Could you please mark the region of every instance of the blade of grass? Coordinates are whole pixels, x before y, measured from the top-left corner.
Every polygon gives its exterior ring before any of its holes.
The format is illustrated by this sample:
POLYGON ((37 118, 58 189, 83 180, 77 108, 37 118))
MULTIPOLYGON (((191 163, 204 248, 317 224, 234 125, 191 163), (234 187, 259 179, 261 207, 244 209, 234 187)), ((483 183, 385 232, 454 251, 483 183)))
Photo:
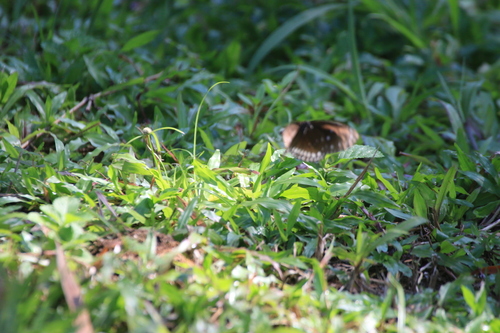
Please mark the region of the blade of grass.
POLYGON ((197 137, 198 125, 199 117, 201 110, 201 108, 209 92, 218 85, 220 84, 229 83, 228 81, 220 81, 211 86, 208 90, 204 95, 198 107, 195 120, 194 136, 193 141, 193 159, 196 159, 196 149, 197 137))
POLYGON ((340 10, 345 8, 345 5, 341 4, 329 4, 306 10, 288 20, 282 25, 267 37, 254 54, 251 59, 247 70, 247 74, 251 74, 266 55, 292 33, 303 25, 332 10, 340 10))
POLYGON ((448 0, 449 12, 455 37, 458 38, 459 36, 459 14, 460 16, 459 0, 448 0))
POLYGON ((439 191, 434 207, 434 222, 436 228, 440 229, 439 222, 439 213, 445 197, 449 193, 452 198, 456 197, 454 180, 456 173, 458 169, 456 165, 453 165, 448 171, 445 176, 442 184, 439 191))
POLYGON ((354 6, 354 0, 349 0, 348 5, 348 23, 349 45, 352 67, 355 81, 355 85, 357 86, 359 97, 361 100, 364 107, 364 113, 362 117, 366 119, 368 123, 372 124, 372 117, 367 99, 362 76, 360 66, 356 43, 355 32, 355 22, 353 6, 354 6))
POLYGON ((390 283, 395 289, 397 293, 396 301, 397 307, 397 319, 398 317, 397 326, 397 333, 401 333, 405 332, 406 322, 406 304, 405 293, 401 284, 391 273, 388 277, 390 283))
POLYGON ((427 46, 426 42, 419 36, 419 28, 421 25, 415 19, 415 7, 413 6, 413 2, 410 4, 412 8, 408 9, 404 8, 397 2, 390 0, 379 1, 377 0, 363 0, 363 3, 369 7, 374 16, 379 18, 385 21, 397 31, 407 38, 410 42, 420 49, 425 49, 427 46))

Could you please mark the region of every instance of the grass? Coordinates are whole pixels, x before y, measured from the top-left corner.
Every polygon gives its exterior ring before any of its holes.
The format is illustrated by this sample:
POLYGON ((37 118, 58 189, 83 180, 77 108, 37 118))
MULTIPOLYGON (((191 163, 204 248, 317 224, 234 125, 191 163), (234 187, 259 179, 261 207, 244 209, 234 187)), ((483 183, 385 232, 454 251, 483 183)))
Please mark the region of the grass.
POLYGON ((329 4, 303 1, 238 4, 226 1, 146 3, 102 1, 77 4, 70 1, 0 4, 0 129, 0 332, 65 332, 70 331, 143 332, 500 332, 498 293, 500 185, 497 30, 493 14, 499 10, 491 2, 431 1, 366 1, 329 4), (333 119, 353 125, 363 137, 357 145, 306 167, 284 152, 279 131, 291 121, 333 119))

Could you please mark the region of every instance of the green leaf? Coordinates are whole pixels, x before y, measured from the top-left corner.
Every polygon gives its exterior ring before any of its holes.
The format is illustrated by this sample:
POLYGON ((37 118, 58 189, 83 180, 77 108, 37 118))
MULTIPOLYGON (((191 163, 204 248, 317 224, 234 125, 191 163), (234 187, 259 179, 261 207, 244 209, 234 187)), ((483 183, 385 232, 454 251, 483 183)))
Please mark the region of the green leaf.
POLYGON ((348 27, 348 36, 349 52, 354 80, 358 92, 357 96, 361 101, 363 108, 362 113, 364 118, 365 118, 371 123, 373 118, 368 101, 366 95, 365 86, 363 76, 359 59, 357 46, 356 39, 354 7, 355 5, 353 0, 348 0, 348 11, 347 15, 348 27))
POLYGON ((187 225, 188 221, 191 219, 191 215, 196 207, 198 203, 198 197, 194 197, 189 203, 180 216, 177 223, 177 229, 184 229, 187 225))
POLYGON ((314 274, 313 281, 314 286, 314 290, 316 294, 316 299, 321 299, 322 294, 327 290, 327 283, 325 275, 324 270, 320 265, 318 261, 313 259, 311 262, 314 274))
POLYGON ((433 248, 428 244, 423 244, 425 245, 418 245, 413 248, 411 252, 414 255, 420 258, 430 258, 435 255, 435 252, 433 248))
POLYGON ((400 22, 384 14, 379 14, 375 15, 378 16, 383 20, 384 20, 403 35, 409 39, 415 46, 423 50, 426 46, 426 42, 419 37, 419 36, 409 29, 406 23, 407 22, 400 22))
POLYGON ((457 250, 457 247, 453 245, 450 241, 446 240, 445 240, 440 243, 440 252, 446 254, 452 253, 453 252, 457 250))
POLYGON ((242 150, 246 149, 248 143, 245 141, 241 141, 231 146, 224 154, 226 156, 235 155, 239 155, 242 150))
POLYGON ((391 200, 385 196, 379 193, 366 191, 358 191, 353 194, 352 197, 361 200, 363 200, 380 208, 387 207, 385 208, 398 209, 401 207, 395 203, 391 200))
POLYGON ((53 229, 59 229, 70 224, 74 223, 81 226, 84 225, 94 217, 92 215, 84 211, 80 210, 80 202, 77 198, 64 196, 65 197, 59 197, 55 199, 52 205, 41 205, 40 209, 45 215, 37 213, 32 213, 28 214, 28 219, 53 229))
POLYGON ((17 148, 10 143, 6 138, 2 138, 1 140, 3 144, 3 147, 9 156, 14 159, 18 159, 20 155, 20 153, 17 148))
POLYGON ((127 174, 133 174, 148 175, 152 175, 151 170, 143 163, 137 162, 133 162, 125 161, 122 167, 122 171, 127 174))
POLYGON ((445 145, 445 141, 436 132, 436 130, 431 128, 425 124, 424 123, 423 118, 417 118, 417 121, 419 126, 427 137, 428 137, 430 142, 431 140, 436 146, 441 147, 445 145))
POLYGON ((189 122, 188 110, 183 100, 183 95, 181 91, 177 96, 177 103, 176 107, 177 113, 176 111, 177 117, 177 123, 179 127, 179 129, 184 130, 188 129, 189 127, 188 121, 189 122))
POLYGON ((370 248, 374 249, 381 245, 386 244, 400 236, 406 234, 410 230, 422 224, 427 222, 427 219, 419 217, 414 217, 401 223, 387 230, 386 234, 372 242, 370 245, 370 248))
POLYGON ((288 241, 288 232, 285 231, 285 224, 284 224, 280 213, 275 210, 273 210, 274 222, 275 222, 277 227, 280 234, 281 239, 285 242, 288 241))
POLYGON ((131 40, 127 41, 120 51, 121 52, 127 52, 133 49, 140 47, 149 43, 155 39, 159 32, 159 30, 152 30, 143 33, 130 39, 131 40))
POLYGON ((400 200, 399 199, 399 194, 389 181, 388 181, 384 178, 383 177, 378 168, 375 168, 374 171, 375 171, 375 175, 378 180, 384 184, 384 185, 389 191, 396 201, 400 200))
POLYGON ((427 218, 428 211, 428 207, 426 202, 423 198, 422 194, 421 194, 419 189, 418 188, 414 190, 413 203, 413 208, 416 215, 425 218, 427 218))
POLYGON ((220 149, 219 151, 218 148, 210 158, 207 164, 208 168, 212 170, 220 167, 221 159, 220 149))
POLYGON ((439 212, 443 203, 444 199, 447 194, 452 198, 456 198, 455 185, 454 181, 457 170, 457 166, 453 165, 448 171, 445 176, 439 190, 437 198, 434 207, 435 212, 439 212))
POLYGON ((476 165, 474 161, 466 154, 464 152, 456 142, 454 145, 456 149, 460 168, 464 171, 476 171, 476 165))
POLYGON ((487 291, 484 285, 485 284, 481 284, 480 291, 479 289, 478 294, 476 297, 476 303, 477 309, 475 314, 478 316, 484 313, 485 312, 488 305, 487 300, 487 291))
POLYGON ((385 156, 374 147, 368 146, 354 145, 346 150, 338 153, 338 161, 335 163, 344 163, 352 159, 366 158, 370 158, 374 156, 376 158, 381 158, 385 156))
POLYGON ((477 308, 475 298, 473 293, 470 289, 463 285, 462 284, 461 288, 464 299, 469 307, 470 307, 473 313, 476 313, 477 308))
POLYGON ((0 104, 5 104, 13 93, 16 87, 18 80, 18 72, 13 72, 12 74, 7 76, 4 72, 0 73, 0 104))
POLYGON ((264 42, 259 47, 252 57, 248 66, 247 73, 252 73, 261 61, 268 53, 285 39, 293 32, 303 25, 310 22, 329 11, 334 10, 341 10, 345 9, 345 5, 341 4, 329 4, 320 6, 306 10, 288 20, 281 26, 268 36, 264 42))
POLYGON ((292 200, 297 199, 310 200, 310 193, 308 189, 296 185, 294 186, 293 186, 289 189, 282 192, 280 196, 287 199, 292 200))
MULTIPOLYGON (((46 118, 46 113, 45 106, 40 96, 36 92, 32 90, 28 90, 27 92, 26 90, 26 95, 32 104, 34 105, 40 116, 40 117, 46 121, 47 121, 51 120, 46 118)), ((49 100, 50 98, 46 99, 49 100)), ((51 110, 46 110, 49 111, 51 110)))
POLYGON ((248 201, 241 203, 242 206, 247 207, 251 207, 257 205, 264 207, 268 209, 274 209, 279 210, 283 212, 290 212, 292 208, 292 205, 288 201, 269 198, 268 198, 262 197, 264 198, 258 198, 251 201, 248 201))
POLYGON ((202 129, 201 128, 198 130, 204 144, 208 150, 213 151, 215 150, 215 148, 212 143, 212 141, 208 134, 202 129))
POLYGON ((88 55, 83 55, 83 59, 87 68, 88 72, 95 81, 102 89, 107 88, 108 84, 108 77, 107 75, 96 59, 88 55))
POLYGON ((449 12, 452 24, 453 30, 455 34, 455 38, 456 36, 458 39, 459 33, 459 23, 460 11, 459 0, 448 0, 449 12))
POLYGON ((287 223, 287 236, 289 236, 292 234, 292 230, 294 226, 297 222, 298 217, 300 213, 300 211, 302 204, 302 200, 298 199, 299 200, 296 200, 293 207, 288 216, 287 223))
POLYGON ((441 101, 440 101, 443 106, 444 106, 450 120, 451 125, 454 133, 457 134, 459 130, 459 129, 463 129, 463 123, 461 118, 455 107, 448 103, 441 101))
POLYGON ((259 170, 259 175, 256 180, 254 185, 253 192, 256 193, 260 193, 262 186, 262 181, 264 174, 265 171, 269 165, 271 161, 272 152, 272 148, 270 144, 268 142, 266 153, 264 157, 260 163, 259 170))

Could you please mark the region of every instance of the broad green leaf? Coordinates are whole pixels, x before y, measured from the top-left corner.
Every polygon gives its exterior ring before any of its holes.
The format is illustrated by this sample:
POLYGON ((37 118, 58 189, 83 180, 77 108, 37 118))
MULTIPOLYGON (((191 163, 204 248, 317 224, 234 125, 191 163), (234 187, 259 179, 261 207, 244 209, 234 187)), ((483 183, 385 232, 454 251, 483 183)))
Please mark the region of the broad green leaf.
POLYGON ((0 104, 5 104, 13 93, 17 85, 18 79, 18 72, 14 72, 10 75, 8 75, 2 72, 1 74, 0 72, 0 104))
POLYGON ((103 89, 107 88, 108 84, 108 77, 106 73, 99 63, 98 60, 93 57, 89 55, 85 55, 84 54, 83 59, 87 68, 88 72, 98 85, 103 89))
POLYGON ((121 52, 128 52, 133 49, 140 47, 149 43, 154 40, 160 31, 158 30, 152 30, 143 33, 130 39, 131 40, 127 41, 120 51, 121 52))
POLYGON ((2 138, 1 141, 3 143, 3 147, 10 157, 14 159, 18 159, 20 155, 20 153, 17 148, 4 138, 2 138))
MULTIPOLYGON (((32 90, 28 90, 25 94, 34 106, 35 108, 38 112, 41 118, 45 120, 45 121, 49 121, 50 120, 46 118, 46 113, 45 106, 41 98, 36 92, 32 90)), ((51 110, 46 110, 49 111, 51 110)))
POLYGON ((448 254, 457 250, 457 247, 453 245, 450 241, 446 240, 444 240, 440 245, 440 252, 446 254, 448 254))
POLYGON ((221 160, 220 159, 221 156, 220 151, 218 148, 210 158, 207 164, 208 168, 213 170, 220 167, 221 160))
POLYGON ((127 174, 133 174, 148 175, 152 175, 151 171, 144 163, 134 162, 125 161, 122 166, 122 171, 127 174))
POLYGON ((287 199, 292 200, 297 199, 310 200, 310 198, 309 191, 305 188, 296 185, 282 192, 280 196, 287 199))
POLYGON ((416 215, 425 218, 427 218, 428 212, 428 206, 426 202, 423 198, 418 188, 414 191, 413 202, 413 208, 416 215))
POLYGON ((64 102, 65 102, 68 93, 65 91, 57 95, 52 99, 51 110, 51 114, 56 114, 62 107, 64 102))
POLYGON ((246 141, 242 141, 240 142, 239 142, 230 147, 224 154, 225 156, 234 155, 239 155, 242 150, 246 149, 248 143, 246 141))
POLYGON ((462 284, 461 288, 464 299, 469 307, 471 308, 472 312, 476 313, 477 307, 474 295, 472 291, 467 287, 463 285, 462 284))

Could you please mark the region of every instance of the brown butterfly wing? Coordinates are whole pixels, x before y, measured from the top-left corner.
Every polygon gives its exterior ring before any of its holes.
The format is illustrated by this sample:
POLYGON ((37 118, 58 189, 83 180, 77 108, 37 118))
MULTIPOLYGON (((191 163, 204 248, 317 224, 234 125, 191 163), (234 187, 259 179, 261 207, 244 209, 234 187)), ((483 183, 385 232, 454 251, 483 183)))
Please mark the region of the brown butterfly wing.
POLYGON ((301 159, 307 162, 317 162, 324 158, 326 154, 335 152, 347 149, 355 143, 359 137, 358 133, 352 128, 347 125, 335 122, 325 121, 308 121, 310 122, 293 123, 287 126, 283 132, 283 139, 286 147, 294 157, 301 159))

